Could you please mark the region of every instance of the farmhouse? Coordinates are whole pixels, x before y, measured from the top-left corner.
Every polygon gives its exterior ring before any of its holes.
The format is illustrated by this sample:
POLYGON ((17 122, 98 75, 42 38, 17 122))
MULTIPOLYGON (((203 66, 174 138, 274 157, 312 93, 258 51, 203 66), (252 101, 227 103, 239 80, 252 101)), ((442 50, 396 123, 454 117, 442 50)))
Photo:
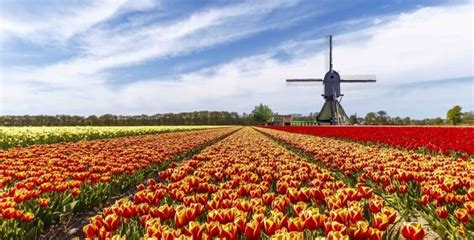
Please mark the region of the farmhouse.
POLYGON ((273 116, 270 124, 276 126, 290 126, 292 122, 292 115, 280 115, 277 114, 273 115, 273 116))

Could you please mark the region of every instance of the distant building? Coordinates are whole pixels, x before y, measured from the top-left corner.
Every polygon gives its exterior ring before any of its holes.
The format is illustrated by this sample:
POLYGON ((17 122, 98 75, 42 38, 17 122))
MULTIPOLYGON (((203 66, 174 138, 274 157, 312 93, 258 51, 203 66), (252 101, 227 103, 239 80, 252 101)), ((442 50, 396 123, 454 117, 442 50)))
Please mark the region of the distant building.
POLYGON ((276 126, 290 126, 292 122, 292 115, 280 115, 277 114, 273 115, 273 116, 270 124, 276 126))

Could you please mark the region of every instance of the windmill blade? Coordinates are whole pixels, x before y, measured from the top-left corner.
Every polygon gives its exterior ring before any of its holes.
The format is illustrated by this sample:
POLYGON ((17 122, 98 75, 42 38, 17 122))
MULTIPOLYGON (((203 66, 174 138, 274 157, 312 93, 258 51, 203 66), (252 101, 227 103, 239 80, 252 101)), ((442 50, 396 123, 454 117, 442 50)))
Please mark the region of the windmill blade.
POLYGON ((363 75, 342 75, 341 78, 341 82, 351 83, 355 83, 362 82, 360 83, 367 82, 376 82, 376 76, 373 74, 367 74, 363 75))
POLYGON ((325 57, 324 71, 325 73, 330 71, 332 67, 333 63, 332 53, 333 49, 333 42, 332 37, 331 35, 326 37, 327 46, 329 47, 325 48, 324 49, 324 57, 325 57))
POLYGON ((296 86, 300 87, 305 86, 317 86, 320 84, 316 84, 324 81, 321 79, 287 79, 286 82, 288 86, 296 86))
POLYGON ((286 79, 287 84, 288 83, 297 82, 321 82, 324 80, 322 79, 286 79))

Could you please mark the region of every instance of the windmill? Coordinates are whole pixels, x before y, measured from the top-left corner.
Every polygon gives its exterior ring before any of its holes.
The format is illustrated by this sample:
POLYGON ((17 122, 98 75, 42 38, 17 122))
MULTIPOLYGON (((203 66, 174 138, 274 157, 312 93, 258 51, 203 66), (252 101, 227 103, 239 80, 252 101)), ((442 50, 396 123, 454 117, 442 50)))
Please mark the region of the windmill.
POLYGON ((286 82, 289 83, 307 83, 322 82, 324 86, 324 94, 321 94, 325 100, 325 102, 320 112, 317 116, 317 121, 320 123, 328 123, 332 125, 341 125, 348 124, 348 118, 340 102, 341 102, 343 94, 341 94, 340 87, 340 83, 359 83, 376 82, 375 77, 362 77, 359 79, 341 79, 341 77, 337 71, 333 70, 332 55, 332 34, 329 37, 329 71, 325 74, 324 79, 287 79, 286 82))

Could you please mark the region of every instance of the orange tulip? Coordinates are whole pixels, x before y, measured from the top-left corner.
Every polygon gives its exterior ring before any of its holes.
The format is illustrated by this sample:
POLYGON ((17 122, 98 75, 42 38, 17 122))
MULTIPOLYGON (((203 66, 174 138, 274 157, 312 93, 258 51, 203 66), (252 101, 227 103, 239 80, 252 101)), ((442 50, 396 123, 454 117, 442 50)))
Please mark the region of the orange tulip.
POLYGON ((409 240, 420 240, 424 238, 425 233, 420 223, 412 222, 411 223, 405 224, 402 228, 401 232, 403 236, 409 240))

